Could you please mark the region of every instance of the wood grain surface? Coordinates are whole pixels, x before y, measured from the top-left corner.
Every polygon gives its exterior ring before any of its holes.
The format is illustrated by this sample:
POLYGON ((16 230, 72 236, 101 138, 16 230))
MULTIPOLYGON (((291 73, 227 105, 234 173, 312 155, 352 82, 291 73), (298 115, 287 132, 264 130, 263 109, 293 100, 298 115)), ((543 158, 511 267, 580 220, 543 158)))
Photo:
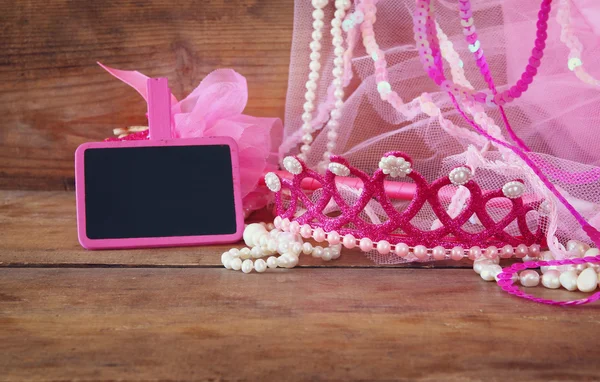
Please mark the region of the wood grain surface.
POLYGON ((521 302, 502 293, 495 284, 483 282, 465 270, 355 269, 316 269, 282 270, 259 275, 211 269, 0 269, 0 379, 4 381, 39 380, 190 380, 216 381, 377 380, 422 381, 571 381, 598 380, 600 373, 597 351, 600 305, 563 309, 521 302))
MULTIPOLYGON (((600 380, 596 333, 600 332, 600 304, 573 308, 558 308, 534 304, 505 294, 493 283, 482 281, 471 269, 449 268, 468 264, 437 264, 435 269, 413 268, 425 266, 410 264, 394 269, 378 267, 358 252, 344 253, 340 260, 327 263, 303 256, 301 268, 248 274, 226 270, 219 264, 220 253, 229 246, 91 252, 81 249, 76 239, 74 197, 70 192, 0 191, 0 381, 45 380, 110 380, 294 381, 299 380, 502 381, 506 380, 547 381, 600 380)), ((545 298, 574 299, 582 294, 535 288, 531 292, 545 298)))
POLYGON ((39 189, 56 190, 73 188, 73 157, 75 148, 83 142, 103 139, 111 135, 113 128, 145 124, 145 102, 137 93, 99 68, 96 61, 121 69, 138 70, 150 76, 167 76, 176 97, 182 98, 197 86, 201 79, 214 69, 227 67, 234 68, 247 78, 250 96, 246 111, 250 115, 282 117, 287 83, 293 19, 293 0, 146 0, 96 1, 48 0, 0 1, 0 115, 2 119, 0 130, 0 189, 39 189))

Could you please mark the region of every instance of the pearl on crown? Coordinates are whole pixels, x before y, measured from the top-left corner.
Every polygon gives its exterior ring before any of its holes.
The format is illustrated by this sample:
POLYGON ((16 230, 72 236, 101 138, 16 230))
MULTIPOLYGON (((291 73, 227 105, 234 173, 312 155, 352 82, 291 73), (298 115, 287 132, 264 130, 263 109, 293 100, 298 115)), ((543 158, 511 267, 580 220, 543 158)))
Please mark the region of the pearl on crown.
POLYGON ((283 163, 284 168, 289 172, 292 174, 297 175, 301 173, 302 173, 302 166, 300 162, 295 158, 291 156, 287 156, 289 157, 284 158, 283 163))
POLYGON ((387 156, 380 159, 379 166, 383 173, 392 177, 404 177, 412 172, 411 163, 402 158, 403 157, 387 156))
POLYGON ((265 183, 269 190, 273 192, 277 192, 280 191, 281 187, 281 182, 279 178, 275 173, 271 172, 270 172, 265 175, 265 183))
POLYGON ((334 162, 330 162, 328 166, 329 171, 338 176, 343 176, 345 177, 350 175, 350 169, 344 165, 339 163, 334 162))
POLYGON ((521 197, 523 194, 525 189, 525 185, 520 181, 512 181, 505 184, 502 189, 504 196, 510 199, 515 199, 521 197))
POLYGON ((455 168, 451 171, 449 175, 449 179, 451 183, 457 186, 461 186, 464 185, 470 181, 472 174, 471 168, 464 167, 459 167, 455 168))

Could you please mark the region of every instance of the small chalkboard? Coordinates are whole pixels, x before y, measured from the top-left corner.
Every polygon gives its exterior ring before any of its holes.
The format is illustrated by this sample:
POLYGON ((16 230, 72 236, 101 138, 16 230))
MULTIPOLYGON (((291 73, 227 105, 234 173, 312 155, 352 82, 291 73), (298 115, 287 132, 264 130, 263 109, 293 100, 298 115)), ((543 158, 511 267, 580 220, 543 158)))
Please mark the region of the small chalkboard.
MULTIPOLYGON (((150 122, 150 140, 88 143, 79 147, 76 153, 76 185, 79 240, 84 247, 90 249, 170 246, 233 242, 241 238, 243 227, 243 218, 239 182, 237 146, 233 139, 226 137, 183 139, 157 139, 152 128, 156 115, 149 100, 150 122)), ((164 119, 162 133, 170 130, 170 120, 164 119)), ((149 84, 149 97, 156 95, 149 84)))

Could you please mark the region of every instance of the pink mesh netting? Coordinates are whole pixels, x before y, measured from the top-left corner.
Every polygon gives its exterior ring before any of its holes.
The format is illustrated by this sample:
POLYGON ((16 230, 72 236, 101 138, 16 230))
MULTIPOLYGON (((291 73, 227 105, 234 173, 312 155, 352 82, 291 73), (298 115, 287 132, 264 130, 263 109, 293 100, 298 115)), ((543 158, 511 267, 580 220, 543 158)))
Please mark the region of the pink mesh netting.
MULTIPOLYGON (((396 149, 412 156, 414 168, 430 181, 446 175, 455 167, 467 163, 475 169, 474 180, 484 189, 496 189, 512 179, 524 179, 527 193, 547 200, 543 213, 549 217, 541 221, 538 214, 528 214, 528 225, 543 224, 549 246, 560 258, 569 256, 564 247, 570 238, 592 243, 577 221, 518 156, 478 135, 457 111, 448 95, 427 76, 420 61, 413 34, 414 0, 376 0, 375 38, 388 63, 388 82, 409 107, 409 112, 401 113, 388 102, 382 100, 378 91, 373 59, 366 51, 359 26, 344 33, 344 47, 353 51, 348 53, 344 74, 345 96, 335 154, 345 157, 353 166, 370 173, 375 170, 382 155, 396 149), (425 92, 440 110, 441 116, 451 124, 421 112, 415 100, 425 92)), ((600 3, 595 0, 554 0, 548 26, 548 37, 541 65, 533 83, 521 97, 504 107, 515 133, 532 149, 529 156, 567 199, 592 226, 600 229, 600 136, 595 130, 600 121, 600 84, 581 79, 600 78, 600 58, 597 54, 600 42, 600 3), (572 70, 567 66, 574 54, 565 41, 574 37, 581 43, 578 50, 583 65, 572 70), (565 8, 570 16, 570 22, 557 22, 564 19, 565 8)), ((479 38, 498 90, 502 92, 518 80, 529 58, 535 37, 540 2, 516 0, 472 0, 472 7, 479 38)), ((279 156, 298 154, 300 145, 303 107, 309 70, 313 7, 310 0, 297 0, 295 6, 294 32, 283 141, 279 156)), ((434 1, 437 23, 462 60, 465 77, 476 90, 487 89, 487 84, 476 65, 463 34, 456 0, 448 1, 434 1)), ((335 9, 331 3, 325 9, 320 69, 313 126, 325 125, 332 107, 333 51, 329 30, 335 9)), ((488 130, 491 135, 510 141, 497 107, 481 107, 470 110, 469 118, 483 109, 493 121, 488 130)), ((325 128, 315 135, 306 163, 316 169, 326 149, 327 136, 325 128)), ((426 230, 438 224, 433 213, 425 209, 415 217, 415 225, 426 230)), ((365 212, 365 219, 386 219, 374 201, 373 209, 365 212)), ((399 257, 372 254, 372 258, 379 263, 401 262, 399 257)), ((507 214, 499 202, 490 213, 497 221, 507 214)), ((509 226, 507 232, 518 235, 517 227, 509 226)), ((349 201, 357 196, 350 190, 345 194, 349 201)), ((362 0, 355 0, 348 16, 362 0)), ((469 194, 455 197, 457 204, 469 194)), ((452 78, 448 64, 445 77, 452 78)), ((477 222, 473 220, 473 230, 477 230, 477 222)))

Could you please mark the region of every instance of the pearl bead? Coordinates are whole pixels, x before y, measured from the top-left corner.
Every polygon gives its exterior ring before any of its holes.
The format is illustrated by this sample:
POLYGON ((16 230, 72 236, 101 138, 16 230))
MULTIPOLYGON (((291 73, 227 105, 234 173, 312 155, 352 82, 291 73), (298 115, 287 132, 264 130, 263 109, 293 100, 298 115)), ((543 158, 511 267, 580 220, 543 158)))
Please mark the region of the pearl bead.
POLYGON ((403 243, 399 243, 395 245, 395 251, 396 255, 402 258, 404 258, 409 254, 410 250, 409 246, 407 244, 403 243))
POLYGON ((221 261, 225 268, 227 269, 231 269, 231 262, 232 258, 230 254, 228 252, 224 252, 221 257, 221 261))
POLYGON ((591 268, 587 268, 581 272, 577 279, 577 288, 582 292, 592 292, 597 288, 598 284, 598 275, 595 270, 591 268))
POLYGON ((475 260, 481 257, 482 255, 482 251, 480 247, 476 246, 469 248, 469 259, 474 260, 475 260))
POLYGON ((323 251, 322 259, 325 261, 330 261, 332 258, 332 253, 331 249, 327 248, 326 247, 323 251))
POLYGON ((290 252, 296 256, 299 256, 302 251, 302 243, 298 242, 294 242, 290 247, 290 252))
POLYGON ((242 264, 242 260, 239 258, 235 258, 231 260, 230 265, 231 265, 231 269, 236 270, 236 271, 241 269, 242 264))
POLYGON ((320 9, 315 9, 312 14, 314 19, 318 20, 322 20, 324 17, 324 12, 320 9))
POLYGON ((425 246, 421 245, 418 245, 414 247, 413 252, 416 257, 420 260, 424 260, 427 256, 427 249, 425 246))
POLYGON ((475 272, 475 273, 480 274, 484 267, 488 266, 489 265, 493 265, 492 261, 484 257, 480 257, 474 261, 473 268, 475 272))
POLYGON ((538 244, 534 244, 529 247, 529 256, 534 257, 538 257, 540 253, 540 247, 538 244))
POLYGON ((311 225, 305 224, 301 227, 300 232, 301 236, 304 238, 310 238, 312 235, 312 230, 310 226, 311 225))
POLYGON ((486 248, 485 253, 484 252, 485 256, 486 257, 490 259, 496 259, 494 258, 498 257, 498 251, 497 247, 493 246, 489 246, 491 247, 486 248))
POLYGON ((229 254, 233 257, 231 258, 238 257, 240 256, 240 252, 239 249, 235 248, 233 248, 229 250, 229 254))
POLYGON ((289 257, 283 256, 279 256, 276 260, 277 266, 282 268, 286 268, 290 267, 291 263, 291 259, 289 257))
POLYGON ((377 243, 377 249, 378 253, 382 255, 386 255, 390 253, 391 247, 391 246, 389 242, 385 240, 382 240, 377 243))
POLYGON ((272 252, 272 253, 276 252, 278 247, 278 243, 277 240, 273 239, 269 239, 267 243, 267 247, 268 251, 272 252))
POLYGON ((349 234, 348 234, 344 236, 343 240, 343 244, 345 248, 351 249, 356 247, 356 239, 353 235, 349 234))
POLYGON ((559 281, 562 286, 569 291, 573 291, 577 290, 577 282, 578 276, 576 271, 572 270, 564 272, 559 275, 559 281))
POLYGON ((323 8, 328 4, 328 0, 312 0, 312 4, 314 8, 318 8, 319 9, 323 8))
POLYGON ((514 250, 512 246, 510 245, 505 245, 501 250, 500 257, 505 258, 511 258, 513 255, 514 254, 514 250))
POLYGON ((529 250, 527 246, 525 244, 521 244, 517 246, 515 253, 517 258, 523 258, 528 255, 529 250))
POLYGON ((308 242, 306 242, 302 244, 302 253, 306 255, 311 254, 313 250, 312 244, 308 242))
MULTIPOLYGON (((319 51, 321 48, 321 44, 317 41, 312 41, 309 45, 310 49, 313 51, 319 51)), ((313 78, 309 77, 309 78, 315 80, 319 78, 313 78)), ((317 72, 312 72, 315 73, 317 72)))
POLYGON ((240 250, 240 256, 242 259, 246 259, 250 257, 251 256, 251 252, 249 248, 245 247, 240 250))
POLYGON ((341 245, 333 245, 335 246, 331 246, 330 248, 332 255, 332 259, 336 259, 340 257, 341 255, 341 245))
POLYGON ((362 252, 368 252, 372 250, 373 248, 373 242, 368 238, 362 238, 359 243, 359 246, 362 252))
POLYGON ((451 256, 452 260, 459 261, 464 257, 464 252, 463 248, 459 246, 455 246, 451 251, 451 256))
POLYGON ((561 285, 560 280, 560 272, 556 270, 550 270, 543 274, 542 279, 542 285, 547 288, 552 289, 556 289, 560 288, 561 285))
POLYGON ((586 250, 583 257, 595 257, 599 255, 600 255, 600 249, 596 248, 591 248, 587 250, 586 250))
POLYGON ((298 265, 299 260, 298 257, 294 256, 290 254, 288 254, 283 257, 286 257, 288 261, 287 264, 286 268, 292 268, 298 265))
POLYGON ((253 247, 250 252, 251 252, 251 256, 254 258, 259 258, 263 256, 263 254, 261 248, 258 246, 254 247, 253 247))
POLYGON ((480 276, 483 280, 488 281, 495 281, 496 276, 501 272, 502 272, 502 268, 499 265, 491 264, 490 265, 486 265, 482 267, 480 274, 480 276))
POLYGON ((330 245, 336 245, 340 243, 340 236, 336 231, 332 231, 327 234, 327 241, 328 241, 330 245))
POLYGON ((267 266, 272 269, 277 268, 277 258, 273 256, 270 256, 267 260, 267 266))
MULTIPOLYGON (((257 244, 254 240, 258 234, 266 233, 266 228, 261 225, 256 223, 252 223, 245 227, 244 231, 243 236, 244 241, 247 246, 251 247, 257 244)), ((268 185, 268 180, 266 182, 268 185)))
POLYGON ((267 267, 267 263, 262 259, 258 259, 254 262, 254 266, 255 270, 259 273, 262 273, 266 271, 267 267))
POLYGON ((581 242, 576 240, 571 240, 567 242, 567 250, 573 254, 576 254, 577 257, 583 257, 586 252, 590 247, 584 243, 581 242))
POLYGON ((313 142, 313 138, 311 134, 306 134, 302 136, 302 142, 307 145, 313 142))
POLYGON ((314 20, 312 25, 314 29, 320 29, 324 27, 324 22, 322 20, 318 19, 316 20, 314 20))
POLYGON ((317 80, 321 77, 320 76, 318 72, 314 72, 314 71, 309 73, 309 79, 312 80, 316 81, 317 80))
POLYGON ((325 233, 323 229, 319 227, 320 228, 316 228, 313 233, 313 237, 317 242, 321 242, 325 241, 325 233))
POLYGON ((521 272, 519 276, 521 285, 522 285, 526 287, 534 287, 538 285, 540 281, 540 279, 539 275, 536 271, 532 270, 525 270, 521 272))
POLYGON ((247 260, 244 260, 241 266, 241 269, 243 273, 249 273, 253 270, 254 266, 253 261, 249 259, 245 259, 247 260))
POLYGON ((504 196, 508 198, 513 199, 521 197, 525 190, 525 186, 522 182, 518 181, 513 181, 505 184, 502 189, 504 196))
POLYGON ((292 221, 290 224, 289 228, 289 232, 290 232, 295 235, 299 234, 300 230, 300 226, 298 222, 296 221, 292 221))
MULTIPOLYGON (((319 62, 315 61, 311 61, 309 65, 310 70, 311 70, 316 72, 320 70, 321 66, 319 62)), ((315 98, 315 94, 314 92, 309 90, 306 94, 310 94, 313 96, 309 99, 311 100, 314 100, 315 98)), ((305 97, 308 99, 310 98, 309 97, 305 97)))
POLYGON ((472 175, 471 169, 467 167, 457 167, 452 170, 449 175, 449 178, 452 184, 459 186, 468 183, 472 175))
POLYGON ((312 252, 312 257, 319 258, 320 258, 323 256, 324 250, 322 247, 318 246, 314 247, 314 248, 312 252))
POLYGON ((445 258, 445 248, 441 246, 437 246, 432 249, 432 255, 435 260, 444 260, 445 258))

